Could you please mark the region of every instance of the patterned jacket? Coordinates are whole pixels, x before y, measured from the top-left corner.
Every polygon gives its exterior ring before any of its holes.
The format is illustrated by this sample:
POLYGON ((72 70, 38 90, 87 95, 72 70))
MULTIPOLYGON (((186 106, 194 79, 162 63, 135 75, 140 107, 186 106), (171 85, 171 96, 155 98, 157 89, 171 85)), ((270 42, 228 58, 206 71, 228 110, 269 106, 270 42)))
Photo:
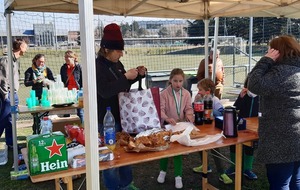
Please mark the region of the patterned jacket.
POLYGON ((259 96, 259 111, 263 114, 259 119, 259 135, 258 160, 266 164, 275 163, 287 163, 296 161, 300 161, 300 57, 285 59, 281 62, 275 62, 270 58, 263 56, 249 74, 248 89, 259 96))

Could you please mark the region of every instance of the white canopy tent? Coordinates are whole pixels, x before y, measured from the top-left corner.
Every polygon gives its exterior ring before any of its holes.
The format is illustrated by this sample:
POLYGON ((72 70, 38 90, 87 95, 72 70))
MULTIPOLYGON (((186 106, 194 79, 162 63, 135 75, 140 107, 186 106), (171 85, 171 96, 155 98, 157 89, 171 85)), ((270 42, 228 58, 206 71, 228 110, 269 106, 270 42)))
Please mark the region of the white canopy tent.
MULTIPOLYGON (((93 14, 129 16, 151 17, 170 18, 193 19, 201 19, 205 20, 206 32, 206 36, 208 36, 208 19, 216 17, 247 17, 251 16, 260 17, 281 17, 300 18, 300 0, 39 0, 38 2, 33 0, 4 0, 7 21, 8 41, 12 41, 10 29, 10 19, 11 11, 57 12, 66 13, 79 13, 80 21, 81 50, 83 71, 84 99, 85 110, 84 114, 86 142, 87 176, 87 189, 99 189, 99 171, 97 143, 97 111, 97 105, 94 103, 97 102, 96 92, 94 48, 93 22, 93 14)), ((17 146, 15 114, 13 114, 14 156, 15 169, 17 170, 17 146)), ((12 63, 11 52, 9 54, 9 62, 12 63)), ((12 44, 8 43, 8 50, 12 48, 12 44)), ((13 85, 13 80, 11 76, 9 84, 13 85)), ((208 46, 206 46, 205 53, 208 54, 208 46)), ((208 37, 205 42, 208 44, 208 37)), ((13 101, 15 97, 11 97, 13 101)))

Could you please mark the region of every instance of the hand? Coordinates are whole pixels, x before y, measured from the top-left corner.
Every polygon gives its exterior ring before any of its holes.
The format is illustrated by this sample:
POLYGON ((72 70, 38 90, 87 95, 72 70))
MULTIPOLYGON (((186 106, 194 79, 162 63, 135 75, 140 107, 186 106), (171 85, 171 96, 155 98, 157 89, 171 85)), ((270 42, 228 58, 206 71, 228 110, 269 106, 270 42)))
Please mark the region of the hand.
POLYGON ((37 76, 36 82, 40 83, 43 82, 44 78, 43 76, 39 76, 38 78, 37 76))
POLYGON ((189 114, 187 115, 186 116, 186 121, 189 122, 194 123, 194 118, 193 114, 189 114))
POLYGON ((271 50, 270 48, 265 56, 266 57, 268 57, 275 61, 277 60, 280 55, 279 51, 275 49, 272 48, 271 50))
POLYGON ((137 68, 139 75, 144 76, 147 70, 147 68, 143 66, 138 66, 137 68))
POLYGON ((176 125, 176 120, 175 120, 172 118, 167 118, 165 121, 170 124, 172 125, 176 125))
POLYGON ((125 74, 125 76, 128 80, 132 80, 136 78, 138 74, 138 70, 136 69, 132 69, 128 70, 125 74))
POLYGON ((247 88, 243 88, 240 93, 240 97, 243 98, 247 93, 248 89, 247 88))

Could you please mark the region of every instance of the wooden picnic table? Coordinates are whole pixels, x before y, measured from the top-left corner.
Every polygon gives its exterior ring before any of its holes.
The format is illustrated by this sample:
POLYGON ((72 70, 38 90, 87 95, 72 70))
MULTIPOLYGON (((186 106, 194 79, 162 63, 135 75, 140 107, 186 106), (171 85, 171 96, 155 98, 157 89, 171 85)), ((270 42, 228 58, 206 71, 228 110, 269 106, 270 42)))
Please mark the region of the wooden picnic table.
POLYGON ((35 134, 39 134, 40 130, 39 132, 40 127, 39 124, 40 118, 46 115, 50 112, 59 111, 76 109, 79 108, 78 104, 74 104, 69 106, 55 107, 52 106, 48 107, 36 106, 31 108, 27 108, 29 107, 23 105, 19 105, 18 110, 19 114, 28 114, 28 113, 32 114, 34 122, 33 125, 33 133, 35 134))
MULTIPOLYGON (((99 162, 99 166, 100 170, 104 170, 117 167, 129 165, 137 164, 160 159, 179 155, 192 153, 202 151, 203 157, 202 162, 203 166, 202 189, 217 189, 208 183, 207 176, 207 158, 208 156, 207 151, 212 149, 230 146, 231 145, 236 145, 236 158, 235 173, 236 171, 235 180, 235 190, 241 190, 242 162, 242 144, 251 145, 251 141, 258 141, 258 136, 254 126, 258 126, 257 118, 253 118, 251 121, 251 129, 243 130, 238 132, 238 137, 234 138, 222 138, 215 142, 204 145, 191 147, 185 146, 180 144, 176 142, 170 144, 170 148, 166 150, 157 152, 149 152, 133 153, 125 152, 122 147, 117 148, 118 156, 114 160, 105 162, 99 162)), ((72 176, 86 173, 86 167, 82 167, 80 168, 70 168, 67 170, 32 176, 30 176, 32 183, 40 182, 48 180, 55 180, 55 184, 56 190, 59 190, 59 179, 62 178, 67 185, 68 190, 73 190, 72 176)), ((208 124, 197 126, 202 132, 211 135, 217 134, 221 132, 221 130, 215 127, 214 128, 214 124, 208 124)), ((25 162, 27 162, 27 150, 26 148, 21 150, 24 156, 25 162)))

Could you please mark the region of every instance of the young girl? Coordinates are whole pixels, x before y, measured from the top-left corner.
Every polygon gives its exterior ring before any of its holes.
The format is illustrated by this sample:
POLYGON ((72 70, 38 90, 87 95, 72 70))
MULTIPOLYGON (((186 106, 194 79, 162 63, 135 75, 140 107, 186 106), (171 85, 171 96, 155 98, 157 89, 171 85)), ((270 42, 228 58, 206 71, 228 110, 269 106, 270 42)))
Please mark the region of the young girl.
MULTIPOLYGON (((211 95, 212 96, 213 104, 213 115, 215 116, 219 116, 223 115, 224 110, 223 106, 220 101, 216 96, 213 96, 214 90, 215 92, 215 86, 214 82, 210 79, 209 78, 205 78, 201 80, 200 80, 197 85, 198 89, 198 94, 202 95, 202 97, 209 95, 211 95)), ((219 174, 219 180, 223 182, 225 184, 230 184, 234 182, 225 174, 225 173, 223 169, 224 168, 223 165, 222 160, 215 156, 213 156, 214 161, 218 172, 219 174)), ((201 165, 198 167, 193 168, 193 171, 197 173, 202 173, 203 169, 202 165, 201 165)), ((216 154, 221 151, 218 150, 220 149, 213 149, 213 152, 214 150, 216 154)), ((207 172, 212 172, 212 171, 209 166, 207 172)), ((200 151, 200 156, 202 160, 202 154, 200 151)))
MULTIPOLYGON (((244 83, 244 88, 243 88, 234 104, 234 105, 239 112, 239 116, 243 118, 253 117, 257 117, 258 116, 259 104, 259 97, 248 90, 247 85, 248 81, 248 77, 247 77, 244 83)), ((247 178, 251 180, 255 180, 258 178, 256 174, 252 171, 252 168, 254 160, 254 148, 247 146, 243 146, 243 152, 244 150, 243 159, 243 175, 247 177, 247 178)), ((232 162, 234 163, 235 161, 235 146, 233 145, 231 146, 230 147, 230 157, 232 162)), ((226 174, 230 176, 235 174, 235 168, 233 164, 232 164, 229 169, 226 170, 226 174)))
MULTIPOLYGON (((175 126, 177 122, 183 121, 194 122, 193 109, 192 110, 191 97, 190 92, 183 88, 183 84, 185 77, 184 73, 182 69, 177 68, 172 70, 170 75, 169 82, 170 85, 163 91, 160 96, 161 112, 161 117, 164 122, 175 126)), ((179 189, 183 187, 182 180, 182 156, 180 155, 174 157, 175 181, 175 188, 179 189)), ((157 179, 158 183, 164 183, 167 169, 168 162, 168 158, 160 159, 160 171, 159 175, 157 179)))

